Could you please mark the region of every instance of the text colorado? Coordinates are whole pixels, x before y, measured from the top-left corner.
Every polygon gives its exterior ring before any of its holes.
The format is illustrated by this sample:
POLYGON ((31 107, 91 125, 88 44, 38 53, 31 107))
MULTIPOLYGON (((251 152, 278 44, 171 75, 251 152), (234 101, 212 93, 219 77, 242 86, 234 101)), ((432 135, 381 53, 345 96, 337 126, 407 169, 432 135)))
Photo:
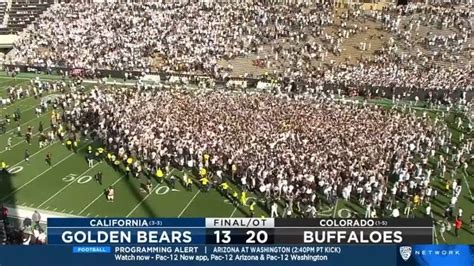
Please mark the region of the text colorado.
POLYGON ((334 219, 323 219, 319 221, 319 226, 324 227, 371 227, 375 226, 375 224, 374 220, 369 219, 357 220, 334 219))

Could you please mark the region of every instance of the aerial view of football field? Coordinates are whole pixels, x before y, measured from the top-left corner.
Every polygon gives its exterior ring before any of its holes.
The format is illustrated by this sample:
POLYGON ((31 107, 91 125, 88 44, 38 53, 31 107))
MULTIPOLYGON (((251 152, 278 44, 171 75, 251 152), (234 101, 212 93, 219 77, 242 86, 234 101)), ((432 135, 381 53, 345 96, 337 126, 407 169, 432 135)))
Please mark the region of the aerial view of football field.
MULTIPOLYGON (((1 161, 7 162, 9 169, 9 175, 2 174, 0 191, 1 201, 7 204, 26 207, 76 216, 93 217, 200 217, 212 216, 221 217, 242 216, 246 214, 215 190, 203 193, 196 185, 189 191, 178 182, 175 188, 170 188, 166 182, 154 185, 152 193, 147 193, 141 188, 144 179, 126 178, 124 173, 115 171, 106 161, 97 162, 90 168, 85 155, 90 145, 94 151, 101 145, 84 138, 78 145, 77 153, 68 149, 66 143, 57 142, 51 143, 47 147, 40 148, 38 144, 39 134, 37 130, 41 122, 45 131, 49 128, 49 119, 51 115, 51 109, 39 115, 34 114, 36 107, 41 102, 40 98, 28 97, 1 109, 2 117, 7 114, 11 114, 19 110, 21 114, 20 124, 22 135, 18 134, 16 123, 11 123, 6 126, 6 132, 0 136, 3 150, 0 151, 1 161), (114 202, 106 201, 104 191, 110 185, 114 186, 117 194, 114 202), (24 135, 28 127, 33 127, 34 132, 30 146, 25 140, 24 135), (94 177, 100 170, 103 174, 103 185, 98 184, 94 177), (51 154, 52 160, 51 168, 45 160, 47 153, 51 154), (29 161, 25 161, 25 153, 26 149, 30 155, 29 161), (11 150, 7 150, 8 139, 11 139, 11 150)), ((1 82, 3 96, 7 86, 29 84, 31 76, 20 75, 15 79, 3 77, 1 82)), ((166 177, 173 175, 180 177, 183 173, 176 170, 166 173, 166 177)), ((264 211, 257 207, 256 215, 265 215, 264 211)), ((48 76, 48 79, 60 77, 48 76)), ((250 194, 247 200, 253 200, 250 194)))
MULTIPOLYGON (((169 169, 162 180, 153 175, 142 175, 137 178, 127 175, 123 165, 115 167, 106 159, 93 161, 93 165, 89 165, 87 154, 91 148, 94 152, 103 145, 85 137, 78 142, 76 148, 65 140, 56 140, 42 147, 39 146, 40 126, 46 133, 50 126, 50 117, 54 114, 50 104, 42 113, 36 110, 41 102, 62 95, 59 91, 50 91, 38 97, 28 96, 0 108, 0 120, 4 122, 4 130, 0 132, 0 162, 7 164, 7 171, 0 172, 0 202, 11 207, 37 210, 41 213, 49 213, 59 216, 96 217, 245 217, 250 215, 249 202, 257 201, 254 216, 270 217, 270 208, 263 199, 250 192, 243 202, 234 202, 214 187, 207 191, 202 188, 199 178, 194 175, 192 188, 186 187, 180 181, 185 171, 193 177, 192 169, 186 170, 169 169), (107 201, 105 190, 110 186, 115 189, 114 201, 107 201), (25 135, 28 130, 32 131, 31 140, 27 141, 25 135), (151 192, 145 189, 148 179, 152 185, 151 192), (11 117, 14 113, 20 114, 17 123, 11 117), (173 175, 178 182, 174 185, 169 181, 173 175), (102 172, 102 180, 98 181, 96 177, 98 172, 102 172)), ((461 131, 467 139, 474 137, 473 133, 456 127, 455 123, 459 115, 464 123, 470 123, 469 118, 455 110, 431 109, 425 106, 412 106, 421 116, 424 111, 434 119, 443 119, 452 130, 454 144, 458 141, 461 131)), ((465 211, 464 223, 468 226, 472 214, 474 182, 474 167, 471 160, 467 171, 458 170, 454 175, 462 181, 462 192, 457 205, 465 211)), ((317 217, 333 217, 337 218, 364 217, 364 207, 354 201, 337 199, 334 207, 325 202, 318 211, 317 217)), ((439 194, 433 201, 433 219, 438 223, 442 222, 445 209, 449 204, 452 192, 448 187, 453 178, 443 178, 435 171, 432 182, 439 194)), ((12 78, 5 75, 0 76, 0 98, 7 98, 7 88, 14 86, 27 86, 33 79, 52 83, 61 80, 61 76, 28 74, 24 73, 12 78)), ((472 243, 473 236, 466 225, 458 239, 449 231, 444 236, 447 243, 472 243)), ((386 108, 394 108, 391 100, 377 99, 368 101, 386 108)), ((414 217, 426 217, 424 205, 414 209, 414 217)), ((229 181, 232 190, 241 195, 240 187, 229 181)), ((440 238, 437 225, 434 242, 439 243, 445 242, 440 238)), ((95 85, 95 81, 84 83, 85 91, 95 85)), ((284 215, 283 203, 279 209, 279 215, 284 215)), ((437 161, 429 161, 431 165, 436 165, 437 161)), ((65 83, 69 84, 71 80, 65 79, 65 83)), ((445 154, 446 158, 450 158, 451 154, 445 154)), ((293 216, 300 215, 296 211, 293 216)))

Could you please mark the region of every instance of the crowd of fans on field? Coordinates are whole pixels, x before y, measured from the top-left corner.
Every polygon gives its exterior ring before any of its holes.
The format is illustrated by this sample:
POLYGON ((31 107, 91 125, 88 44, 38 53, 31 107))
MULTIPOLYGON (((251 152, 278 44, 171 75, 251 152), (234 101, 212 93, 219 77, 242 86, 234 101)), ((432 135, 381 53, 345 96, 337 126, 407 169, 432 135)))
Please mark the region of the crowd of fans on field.
POLYGON ((52 100, 48 105, 54 109, 49 130, 44 130, 40 124, 40 147, 59 140, 75 151, 82 134, 105 144, 91 160, 107 160, 119 170, 123 166, 127 175, 143 179, 148 194, 153 190, 153 179, 175 183, 171 169, 194 170, 196 178, 184 175, 182 183, 186 184, 186 177, 204 190, 218 189, 245 210, 253 202, 237 200, 232 193, 223 191, 222 184, 230 182, 237 185, 240 197, 243 190, 256 195, 263 207, 271 211, 271 216, 318 217, 326 205, 334 207, 338 199, 359 203, 366 210, 365 217, 412 217, 415 209, 423 208, 427 215, 432 216, 431 204, 435 204, 440 193, 451 199, 443 214, 447 221, 464 214, 458 203, 462 190, 461 176, 469 174, 473 153, 472 124, 460 117, 453 122, 461 134, 453 136, 442 116, 433 120, 428 113, 417 114, 408 107, 388 109, 367 104, 334 101, 333 97, 317 94, 292 95, 237 91, 192 89, 173 86, 169 89, 145 86, 123 87, 101 85, 88 92, 82 87, 73 85, 69 92, 52 100), (447 187, 440 189, 432 180, 438 180, 447 187))
MULTIPOLYGON (((357 199, 367 210, 366 217, 400 216, 400 199, 415 204, 404 214, 409 216, 414 207, 428 206, 437 193, 431 182, 434 178, 448 178, 451 194, 450 217, 455 215, 456 206, 462 187, 456 173, 467 171, 472 155, 473 140, 461 134, 455 146, 452 134, 442 120, 431 121, 426 112, 422 116, 396 109, 388 110, 377 106, 339 103, 323 98, 308 96, 287 97, 268 94, 215 90, 152 90, 141 88, 97 88, 88 93, 79 92, 67 95, 62 101, 66 110, 63 119, 73 138, 77 138, 80 132, 93 136, 104 143, 104 149, 117 161, 126 165, 127 176, 152 177, 168 169, 195 169, 198 177, 208 180, 201 185, 203 190, 218 187, 229 178, 243 189, 261 196, 273 216, 283 215, 276 202, 285 202, 284 215, 316 217, 325 202, 333 206, 338 197, 348 200, 357 199), (429 165, 431 160, 438 160, 438 166, 429 165), (453 156, 439 155, 441 150, 453 156)), ((458 126, 464 129, 471 127, 459 119, 458 126)))

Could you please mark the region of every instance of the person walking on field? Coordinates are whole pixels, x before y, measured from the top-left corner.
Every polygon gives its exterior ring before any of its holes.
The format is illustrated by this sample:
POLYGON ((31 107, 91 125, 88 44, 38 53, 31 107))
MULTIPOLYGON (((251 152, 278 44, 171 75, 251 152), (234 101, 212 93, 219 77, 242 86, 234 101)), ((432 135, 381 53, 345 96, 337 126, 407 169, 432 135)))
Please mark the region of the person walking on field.
POLYGON ((27 148, 24 153, 24 160, 27 162, 29 162, 30 154, 27 148))
POLYGON ((52 156, 51 152, 48 152, 46 156, 45 160, 50 167, 52 167, 52 156))
POLYGON ((441 222, 439 231, 440 231, 441 238, 442 238, 445 243, 446 241, 445 237, 444 235, 446 231, 446 226, 444 221, 442 222, 441 222))
POLYGON ((95 178, 96 182, 100 184, 101 186, 102 184, 103 175, 101 171, 99 171, 95 176, 95 178))
POLYGON ((459 237, 459 230, 460 230, 462 226, 462 222, 461 217, 458 216, 455 221, 454 225, 455 229, 455 233, 456 237, 459 237))

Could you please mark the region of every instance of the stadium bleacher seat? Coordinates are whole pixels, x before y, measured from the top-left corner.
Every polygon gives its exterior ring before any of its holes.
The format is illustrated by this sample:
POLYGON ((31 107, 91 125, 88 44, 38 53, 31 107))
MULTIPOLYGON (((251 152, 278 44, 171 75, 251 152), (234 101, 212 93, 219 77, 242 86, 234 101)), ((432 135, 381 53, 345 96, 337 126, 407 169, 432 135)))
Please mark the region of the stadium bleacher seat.
POLYGON ((0 25, 1 25, 4 19, 7 6, 7 3, 5 2, 0 2, 0 25))
POLYGON ((11 5, 10 9, 6 11, 6 3, 0 3, 0 23, 3 22, 4 16, 7 11, 9 16, 6 27, 0 27, 0 34, 15 34, 22 31, 26 27, 33 22, 46 10, 54 3, 54 0, 14 0, 11 5))

